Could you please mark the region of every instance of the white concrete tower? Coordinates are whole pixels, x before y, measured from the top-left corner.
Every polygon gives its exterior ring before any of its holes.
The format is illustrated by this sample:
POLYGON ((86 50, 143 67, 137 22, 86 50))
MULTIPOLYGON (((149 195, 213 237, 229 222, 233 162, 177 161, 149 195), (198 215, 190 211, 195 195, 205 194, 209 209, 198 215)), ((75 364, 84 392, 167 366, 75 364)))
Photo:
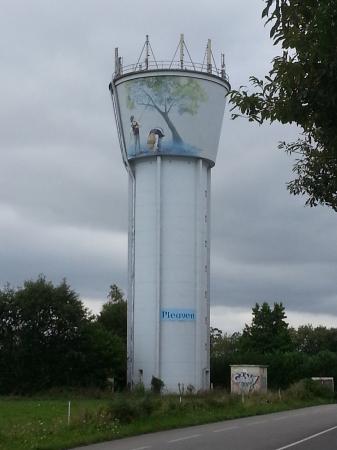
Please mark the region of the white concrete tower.
POLYGON ((209 358, 210 260, 210 200, 211 168, 215 162, 225 105, 225 98, 230 87, 225 73, 223 59, 221 70, 217 70, 212 63, 210 40, 207 45, 207 63, 200 65, 184 61, 185 43, 181 35, 179 61, 166 63, 150 62, 150 45, 147 37, 144 47, 146 63, 123 67, 116 49, 116 69, 110 86, 123 160, 129 174, 129 255, 128 324, 128 381, 131 386, 141 382, 149 389, 153 375, 161 379, 168 391, 178 391, 178 384, 185 387, 192 386, 197 390, 209 388, 210 379, 209 358))

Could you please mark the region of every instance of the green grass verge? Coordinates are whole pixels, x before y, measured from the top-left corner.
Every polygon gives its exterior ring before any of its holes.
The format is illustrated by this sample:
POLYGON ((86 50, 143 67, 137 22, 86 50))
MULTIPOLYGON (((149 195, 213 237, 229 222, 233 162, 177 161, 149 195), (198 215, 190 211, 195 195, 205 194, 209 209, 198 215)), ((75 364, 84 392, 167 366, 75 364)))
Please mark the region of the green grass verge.
POLYGON ((148 394, 119 394, 114 396, 107 394, 101 398, 71 397, 71 423, 67 423, 68 397, 50 398, 43 396, 36 398, 18 398, 0 397, 0 450, 59 450, 101 441, 156 431, 274 412, 332 402, 333 397, 325 395, 318 395, 301 388, 294 389, 282 394, 281 400, 277 394, 253 395, 245 398, 244 404, 240 397, 230 395, 221 391, 198 395, 183 396, 181 403, 178 396, 169 395, 161 397, 148 394))

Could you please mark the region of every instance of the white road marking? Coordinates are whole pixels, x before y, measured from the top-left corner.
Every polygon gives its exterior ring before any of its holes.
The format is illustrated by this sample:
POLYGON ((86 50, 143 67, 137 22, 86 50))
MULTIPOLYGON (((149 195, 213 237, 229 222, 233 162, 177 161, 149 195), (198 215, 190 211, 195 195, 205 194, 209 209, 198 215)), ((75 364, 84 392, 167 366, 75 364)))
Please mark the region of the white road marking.
POLYGON ((231 426, 233 427, 228 427, 220 429, 214 430, 212 431, 215 433, 229 431, 234 429, 238 429, 240 427, 238 426, 231 426))
POLYGON ((200 434, 194 434, 196 435, 192 435, 180 438, 175 439, 168 441, 168 443, 172 443, 176 442, 190 439, 194 438, 199 437, 202 435, 200 434))
POLYGON ((151 446, 142 446, 144 447, 140 447, 132 449, 130 450, 142 450, 151 448, 151 446))
POLYGON ((252 426, 265 423, 268 421, 266 420, 260 420, 262 421, 257 421, 246 424, 246 426, 252 426))
POLYGON ((272 420, 274 421, 278 421, 287 419, 290 417, 286 416, 282 416, 282 417, 273 418, 272 420))
POLYGON ((276 450, 284 450, 290 448, 299 444, 307 441, 319 436, 327 433, 335 429, 337 429, 337 426, 335 426, 323 431, 307 437, 303 439, 292 443, 282 447, 275 449, 276 450))

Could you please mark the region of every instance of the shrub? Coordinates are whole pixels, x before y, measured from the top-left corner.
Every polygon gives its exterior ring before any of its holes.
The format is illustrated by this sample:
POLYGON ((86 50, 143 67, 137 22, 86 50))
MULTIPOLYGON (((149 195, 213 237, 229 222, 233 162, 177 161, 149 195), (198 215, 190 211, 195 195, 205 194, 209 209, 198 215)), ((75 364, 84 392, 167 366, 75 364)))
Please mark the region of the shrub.
POLYGON ((159 405, 157 403, 153 397, 152 395, 147 394, 142 398, 141 398, 138 405, 138 409, 141 416, 148 416, 152 414, 154 410, 158 408, 159 405))
POLYGON ((122 397, 116 397, 111 403, 108 409, 111 416, 119 420, 120 422, 125 424, 130 422, 139 416, 139 412, 136 404, 129 399, 121 396, 122 397))
POLYGON ((310 379, 305 379, 304 381, 303 379, 306 388, 308 392, 309 392, 315 397, 325 398, 329 399, 334 397, 334 393, 332 391, 328 386, 324 385, 323 385, 318 381, 317 381, 310 379))
POLYGON ((72 423, 72 427, 78 428, 82 426, 86 427, 91 427, 98 431, 106 431, 113 432, 113 434, 118 435, 120 427, 119 420, 111 415, 111 411, 109 408, 101 407, 96 412, 91 412, 87 410, 81 415, 75 419, 72 423))
POLYGON ((334 393, 326 386, 322 385, 319 383, 310 379, 303 379, 298 382, 293 384, 285 391, 285 395, 291 399, 304 400, 310 400, 314 398, 331 399, 334 397, 334 393))
POLYGON ((156 394, 160 394, 163 387, 164 387, 164 383, 161 379, 154 376, 152 376, 151 383, 151 391, 156 394))
POLYGON ((135 395, 143 396, 145 393, 145 387, 143 383, 142 382, 138 382, 140 383, 135 384, 132 390, 132 393, 135 395))
POLYGON ((155 396, 148 392, 142 396, 139 394, 135 395, 131 395, 127 397, 123 396, 119 396, 114 399, 111 403, 109 407, 109 411, 112 417, 116 418, 122 423, 126 424, 136 419, 149 416, 155 411, 161 409, 161 398, 155 396))

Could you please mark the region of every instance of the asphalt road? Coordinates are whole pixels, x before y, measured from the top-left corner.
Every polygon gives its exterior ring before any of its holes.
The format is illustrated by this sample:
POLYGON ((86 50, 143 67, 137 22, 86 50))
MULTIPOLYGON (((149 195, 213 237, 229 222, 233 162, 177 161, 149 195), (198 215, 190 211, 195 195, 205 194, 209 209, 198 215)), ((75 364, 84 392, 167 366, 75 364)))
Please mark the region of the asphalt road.
POLYGON ((74 450, 193 450, 300 450, 337 450, 337 405, 325 405, 284 412, 214 423, 210 424, 160 432, 137 436, 84 447, 79 447, 74 450))

